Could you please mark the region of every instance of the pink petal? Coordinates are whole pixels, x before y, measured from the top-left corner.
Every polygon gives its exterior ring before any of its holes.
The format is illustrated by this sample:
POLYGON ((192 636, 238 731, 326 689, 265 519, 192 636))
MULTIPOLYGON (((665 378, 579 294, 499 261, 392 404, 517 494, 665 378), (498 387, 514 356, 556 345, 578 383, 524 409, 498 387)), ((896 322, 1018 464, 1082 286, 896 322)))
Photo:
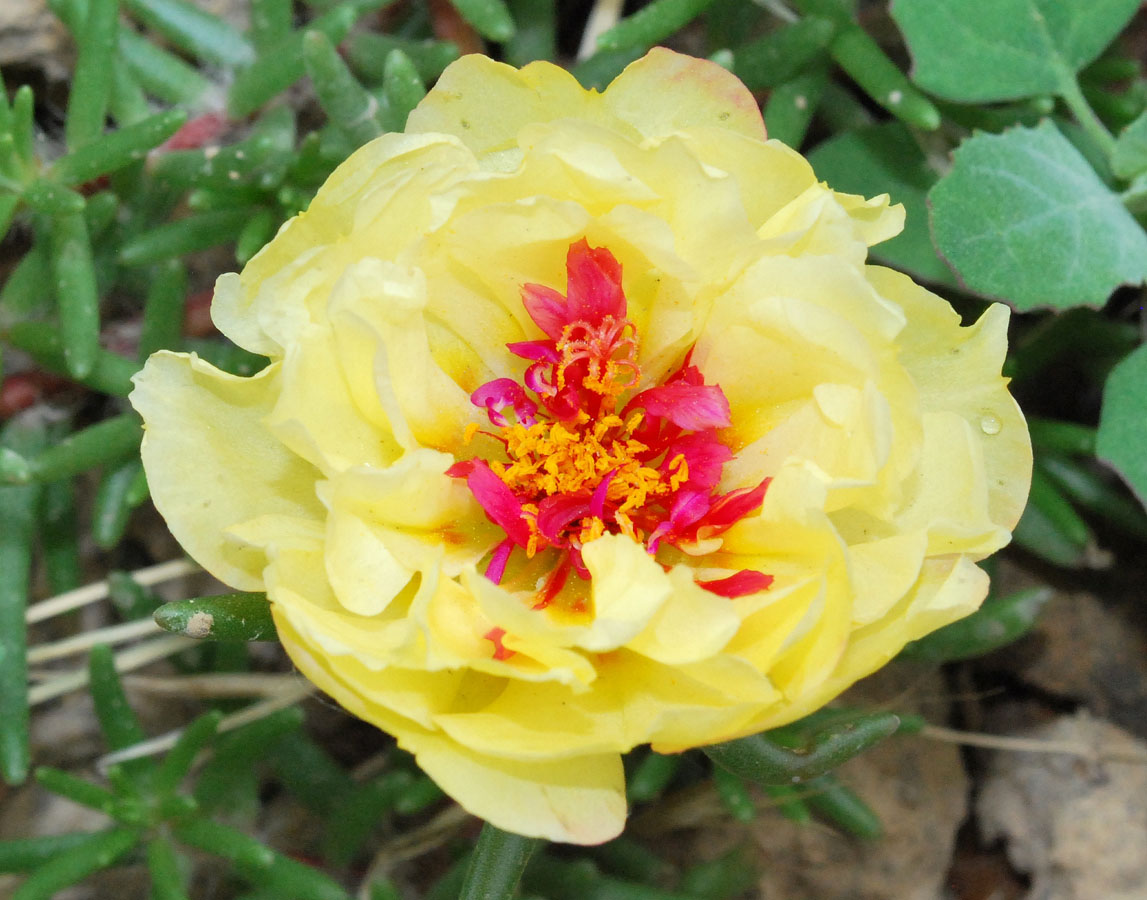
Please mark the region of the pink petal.
POLYGON ((508 537, 495 548, 485 573, 486 577, 495 584, 500 584, 509 558, 515 545, 513 540, 508 537))
POLYGON ((552 544, 560 546, 565 543, 560 532, 572 522, 589 514, 591 507, 591 498, 582 495, 554 494, 540 501, 537 517, 538 532, 552 544))
POLYGON ((720 534, 741 519, 760 509, 769 483, 772 479, 767 478, 755 487, 738 489, 720 496, 714 501, 710 510, 697 525, 707 529, 710 535, 720 534))
POLYGON ((678 381, 651 388, 634 396, 625 409, 643 407, 649 415, 663 418, 688 431, 701 431, 713 428, 728 427, 731 423, 729 402, 718 385, 696 385, 678 381))
POLYGON ((557 351, 554 341, 550 340, 513 342, 506 345, 513 354, 528 360, 555 363, 559 361, 561 357, 557 351))
POLYGON ((697 584, 704 589, 723 597, 734 598, 757 593, 768 589, 774 581, 774 577, 755 570, 745 569, 725 578, 706 581, 698 581, 697 584))
POLYGON ((609 487, 617 473, 617 470, 612 470, 606 474, 594 491, 591 499, 590 510, 590 515, 597 518, 602 518, 604 511, 604 505, 606 500, 609 487))
POLYGON ((555 340, 560 337, 565 326, 571 321, 566 297, 551 288, 536 284, 525 284, 522 289, 522 300, 527 312, 535 323, 546 335, 555 340))
POLYGON ((618 320, 626 317, 626 302, 621 283, 621 266, 607 247, 590 248, 585 238, 570 246, 567 255, 567 305, 571 321, 581 320, 593 325, 601 323, 605 316, 611 316, 618 320))
MULTIPOLYGON (((470 460, 466 476, 468 488, 492 521, 504 530, 517 546, 526 547, 529 541, 530 530, 522 510, 522 504, 505 483, 490 468, 484 460, 470 460)), ((454 470, 460 470, 464 464, 456 464, 447 470, 447 474, 454 474, 454 470)))
POLYGON ((684 435, 674 440, 665 451, 665 457, 660 469, 664 473, 671 469, 673 462, 678 456, 684 456, 688 471, 688 478, 685 485, 692 489, 702 489, 709 493, 719 483, 724 464, 733 458, 733 454, 729 447, 721 442, 711 433, 695 433, 684 435))
POLYGON ((537 405, 528 397, 520 384, 509 378, 499 378, 486 383, 472 393, 470 399, 474 405, 486 408, 490 421, 497 426, 506 426, 511 423, 501 414, 501 410, 507 407, 513 407, 518 422, 530 426, 536 421, 537 405))

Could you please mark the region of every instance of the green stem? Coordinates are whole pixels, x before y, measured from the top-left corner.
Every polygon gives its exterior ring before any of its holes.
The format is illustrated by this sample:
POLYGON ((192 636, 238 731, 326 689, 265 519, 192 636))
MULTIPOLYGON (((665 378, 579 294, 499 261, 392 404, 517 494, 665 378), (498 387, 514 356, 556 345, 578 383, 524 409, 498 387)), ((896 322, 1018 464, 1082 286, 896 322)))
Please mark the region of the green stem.
POLYGON ((1115 139, 1086 100, 1074 74, 1070 74, 1062 78, 1059 94, 1085 132, 1090 136, 1109 158, 1114 151, 1115 139))
POLYGON ((531 856, 538 845, 538 840, 502 831, 486 822, 480 835, 459 896, 459 900, 508 900, 512 895, 531 856))

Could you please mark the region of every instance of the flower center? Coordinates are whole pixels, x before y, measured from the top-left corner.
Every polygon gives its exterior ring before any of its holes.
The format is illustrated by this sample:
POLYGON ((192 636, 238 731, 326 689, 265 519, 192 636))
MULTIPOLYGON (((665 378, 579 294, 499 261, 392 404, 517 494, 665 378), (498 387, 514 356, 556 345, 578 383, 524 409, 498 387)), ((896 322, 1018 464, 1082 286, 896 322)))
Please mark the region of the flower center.
MULTIPOLYGON (((619 264, 606 248, 590 248, 584 239, 571 246, 567 258, 567 295, 536 284, 523 287, 524 307, 547 338, 509 344, 512 353, 530 362, 521 381, 503 377, 484 384, 470 397, 475 405, 486 409, 493 431, 470 425, 466 442, 481 436, 499 444, 491 455, 456 463, 447 474, 464 479, 488 516, 506 532, 506 538, 493 552, 486 576, 500 583, 513 548, 521 547, 529 559, 545 549, 558 549, 561 558, 540 592, 538 606, 546 606, 561 588, 571 570, 588 579, 580 548, 607 532, 624 535, 643 544, 652 555, 664 542, 689 552, 761 506, 768 482, 720 495, 716 491, 723 467, 733 454, 717 433, 731 423, 728 401, 719 386, 705 384, 703 375, 687 361, 659 385, 639 390, 638 331, 628 317, 619 264)), ((771 579, 759 572, 744 571, 701 586, 731 597, 764 589, 771 579)))

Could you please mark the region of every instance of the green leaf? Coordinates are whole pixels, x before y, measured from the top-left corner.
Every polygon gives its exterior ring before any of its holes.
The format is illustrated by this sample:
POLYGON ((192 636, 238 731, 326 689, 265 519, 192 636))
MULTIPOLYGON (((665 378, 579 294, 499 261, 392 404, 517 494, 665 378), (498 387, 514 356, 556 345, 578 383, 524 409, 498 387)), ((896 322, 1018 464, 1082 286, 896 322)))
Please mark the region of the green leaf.
POLYGON ((980 609, 970 615, 905 646, 902 655, 906 658, 935 663, 978 657, 1018 640, 1034 626, 1042 609, 1054 594, 1051 588, 1045 586, 1018 591, 1001 598, 989 597, 980 609))
POLYGON ((513 37, 515 30, 515 24, 503 0, 451 0, 452 4, 461 16, 483 36, 494 42, 504 42, 513 37))
POLYGON ((1147 235, 1067 139, 1048 121, 1033 129, 1017 128, 998 135, 978 134, 963 143, 955 154, 953 169, 929 192, 933 234, 938 248, 969 288, 985 295, 1006 299, 1022 311, 1049 306, 1061 309, 1104 303, 1115 287, 1147 279, 1147 235))
POLYGON ((76 36, 80 46, 68 108, 65 130, 68 148, 73 150, 93 140, 102 134, 112 87, 114 55, 118 32, 119 0, 91 0, 83 28, 76 36))
POLYGON ((155 621, 165 630, 199 639, 251 641, 276 640, 276 633, 266 595, 259 593, 234 593, 177 601, 163 605, 154 613, 155 621))
POLYGON ((1139 0, 943 0, 894 0, 890 10, 906 39, 914 61, 913 79, 920 87, 943 98, 960 102, 994 102, 1046 94, 1061 94, 1075 86, 1075 73, 1099 56, 1103 49, 1115 38, 1139 8, 1139 0))
POLYGON ((899 235, 872 248, 871 256, 930 282, 955 286, 956 280, 933 246, 929 230, 926 194, 938 178, 907 128, 898 122, 888 122, 840 134, 817 146, 808 157, 818 175, 837 190, 869 196, 887 192, 894 203, 903 203, 906 215, 904 231, 899 235))
POLYGON ((625 18, 597 38, 597 48, 603 51, 616 51, 636 46, 647 47, 665 39, 700 15, 714 0, 654 0, 632 15, 625 18))
POLYGON ((63 851, 35 871, 10 896, 11 900, 49 900, 65 888, 82 880, 90 874, 113 865, 135 847, 141 837, 136 830, 128 828, 112 828, 63 851))
POLYGON ((1097 456, 1114 467, 1129 485, 1140 501, 1147 505, 1147 455, 1142 451, 1147 444, 1147 345, 1143 345, 1130 354, 1111 371, 1104 388, 1102 407, 1097 438, 1097 456))
POLYGON ((458 900, 509 900, 526 866, 539 843, 537 839, 529 838, 503 831, 486 822, 481 831, 458 900))
POLYGON ((1124 179, 1131 179, 1147 170, 1147 113, 1146 111, 1124 129, 1118 136, 1111 159, 1112 169, 1117 176, 1124 179))
POLYGON ((203 60, 225 66, 234 66, 248 63, 255 57, 254 49, 238 30, 222 19, 185 0, 125 0, 125 5, 132 15, 167 38, 174 45, 203 60))

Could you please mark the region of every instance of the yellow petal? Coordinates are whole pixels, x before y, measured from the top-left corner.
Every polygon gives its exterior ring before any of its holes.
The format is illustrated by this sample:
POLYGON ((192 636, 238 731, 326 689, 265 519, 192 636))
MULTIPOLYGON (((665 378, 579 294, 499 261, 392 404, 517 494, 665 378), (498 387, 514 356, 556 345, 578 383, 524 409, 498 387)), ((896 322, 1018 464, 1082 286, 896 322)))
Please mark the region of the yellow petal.
POLYGON ((289 451, 268 431, 264 423, 279 396, 280 368, 272 364, 256 376, 244 379, 220 371, 194 356, 163 352, 152 356, 137 377, 130 399, 145 421, 145 434, 141 451, 153 500, 178 541, 193 558, 223 582, 243 590, 261 590, 265 556, 261 551, 226 537, 225 529, 249 519, 272 514, 318 519, 323 515, 314 490, 319 473, 308 463, 289 451))

